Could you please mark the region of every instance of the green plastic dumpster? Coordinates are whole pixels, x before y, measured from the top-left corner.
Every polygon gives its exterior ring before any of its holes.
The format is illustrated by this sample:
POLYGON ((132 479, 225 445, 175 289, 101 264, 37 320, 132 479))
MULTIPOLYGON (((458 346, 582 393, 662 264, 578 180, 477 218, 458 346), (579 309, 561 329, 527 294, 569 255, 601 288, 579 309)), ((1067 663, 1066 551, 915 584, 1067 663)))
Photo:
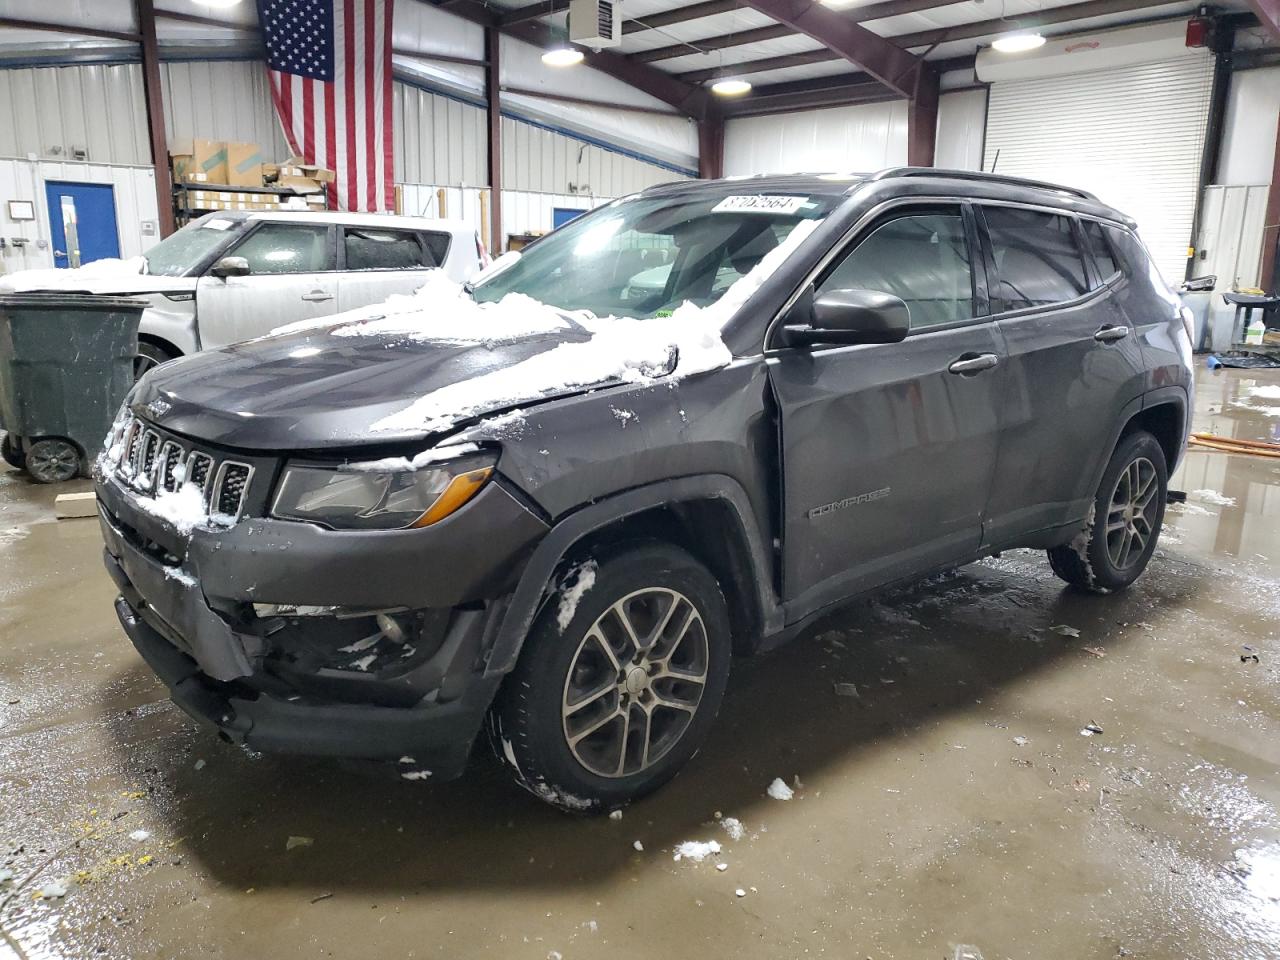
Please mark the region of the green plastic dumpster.
POLYGON ((88 474, 117 411, 134 382, 133 365, 137 347, 137 329, 146 300, 71 293, 0 294, 0 426, 5 432, 1 454, 10 465, 24 469, 36 482, 53 483, 88 474))

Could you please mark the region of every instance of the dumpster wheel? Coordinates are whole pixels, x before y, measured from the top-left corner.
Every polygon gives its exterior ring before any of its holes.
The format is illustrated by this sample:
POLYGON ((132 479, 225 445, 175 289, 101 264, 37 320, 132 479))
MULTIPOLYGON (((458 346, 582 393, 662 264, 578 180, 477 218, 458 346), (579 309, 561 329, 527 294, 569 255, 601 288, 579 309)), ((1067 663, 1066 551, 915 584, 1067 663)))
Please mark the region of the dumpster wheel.
POLYGON ((6 433, 0 441, 0 457, 11 466, 20 469, 25 468, 25 453, 18 449, 12 436, 6 433))
POLYGON ((25 458, 25 469, 35 482, 48 484, 70 480, 81 471, 81 458, 79 450, 73 443, 61 438, 44 438, 28 445, 25 458))

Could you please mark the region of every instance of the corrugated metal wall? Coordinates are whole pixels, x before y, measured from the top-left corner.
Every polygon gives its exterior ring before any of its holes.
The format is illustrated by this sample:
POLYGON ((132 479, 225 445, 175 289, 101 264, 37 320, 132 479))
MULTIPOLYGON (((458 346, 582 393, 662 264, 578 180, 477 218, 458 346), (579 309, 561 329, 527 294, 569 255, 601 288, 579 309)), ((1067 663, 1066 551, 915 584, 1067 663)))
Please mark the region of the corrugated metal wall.
POLYGON ((4 231, 7 238, 22 237, 29 241, 23 248, 8 243, 0 253, 0 269, 10 273, 23 269, 52 267, 45 182, 55 180, 111 184, 113 188, 118 232, 122 257, 132 257, 140 254, 157 240, 157 214, 154 175, 151 168, 85 163, 0 159, 0 199, 30 200, 35 205, 36 217, 34 221, 6 221, 4 231))
POLYGON ((456 99, 444 97, 397 81, 393 86, 395 176, 398 181, 406 183, 470 186, 487 184, 487 131, 485 111, 456 99))
POLYGON ((726 125, 724 167, 727 175, 815 171, 843 172, 875 170, 906 163, 906 101, 893 101, 728 120, 726 125))
MULTIPOLYGON (((116 64, 0 69, 0 156, 70 158, 74 149, 86 150, 90 162, 148 164, 149 157, 140 65, 116 64)), ((168 62, 162 65, 167 133, 171 144, 195 137, 256 142, 281 159, 289 153, 271 102, 262 64, 251 61, 168 62)), ((487 184, 485 110, 461 101, 398 82, 394 86, 396 180, 402 183, 476 186, 487 184)), ((680 177, 667 169, 522 121, 503 118, 504 181, 509 189, 551 193, 590 192, 616 197, 680 177)))
POLYGON ((687 178, 661 167, 572 138, 542 127, 505 117, 502 122, 503 170, 504 189, 563 194, 590 193, 601 196, 616 197, 639 191, 654 184, 687 178))
MULTIPOLYGON (((403 214, 435 218, 442 217, 466 221, 483 237, 488 233, 488 225, 484 223, 486 206, 481 201, 482 194, 487 197, 489 190, 482 187, 453 187, 419 184, 402 185, 403 214), (444 190, 443 205, 438 194, 444 190)), ((502 195, 502 209, 503 229, 506 234, 544 232, 553 229, 553 209, 558 208, 589 210, 613 198, 609 197, 503 190, 502 195)), ((504 235, 500 246, 505 247, 506 239, 504 235)), ((490 242, 490 247, 496 251, 497 245, 490 242)))

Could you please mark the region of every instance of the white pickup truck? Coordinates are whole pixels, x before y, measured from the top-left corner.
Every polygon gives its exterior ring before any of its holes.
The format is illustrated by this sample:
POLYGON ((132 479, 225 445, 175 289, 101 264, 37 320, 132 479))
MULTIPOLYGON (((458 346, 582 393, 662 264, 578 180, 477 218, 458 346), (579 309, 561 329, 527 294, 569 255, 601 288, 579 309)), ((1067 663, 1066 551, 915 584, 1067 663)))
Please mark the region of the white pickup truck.
POLYGON ((175 357, 263 335, 275 327, 380 302, 393 294, 411 292, 422 284, 424 271, 438 267, 461 284, 488 263, 488 255, 473 228, 457 221, 352 213, 227 212, 204 215, 145 252, 146 273, 97 273, 90 284, 92 292, 139 295, 151 301, 140 322, 137 374, 175 357))

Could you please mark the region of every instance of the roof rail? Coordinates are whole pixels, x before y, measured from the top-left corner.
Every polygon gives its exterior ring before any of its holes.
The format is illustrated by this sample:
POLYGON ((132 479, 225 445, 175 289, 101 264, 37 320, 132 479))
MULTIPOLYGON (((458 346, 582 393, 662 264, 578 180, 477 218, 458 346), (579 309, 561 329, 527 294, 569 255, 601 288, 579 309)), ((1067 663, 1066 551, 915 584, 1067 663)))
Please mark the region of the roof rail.
POLYGON ((1084 190, 1047 182, 1013 176, 975 171, 925 167, 897 167, 879 171, 868 179, 875 181, 901 177, 935 177, 996 183, 1039 189, 1049 190, 1070 195, 1098 203, 1098 198, 1093 194, 1084 190))

